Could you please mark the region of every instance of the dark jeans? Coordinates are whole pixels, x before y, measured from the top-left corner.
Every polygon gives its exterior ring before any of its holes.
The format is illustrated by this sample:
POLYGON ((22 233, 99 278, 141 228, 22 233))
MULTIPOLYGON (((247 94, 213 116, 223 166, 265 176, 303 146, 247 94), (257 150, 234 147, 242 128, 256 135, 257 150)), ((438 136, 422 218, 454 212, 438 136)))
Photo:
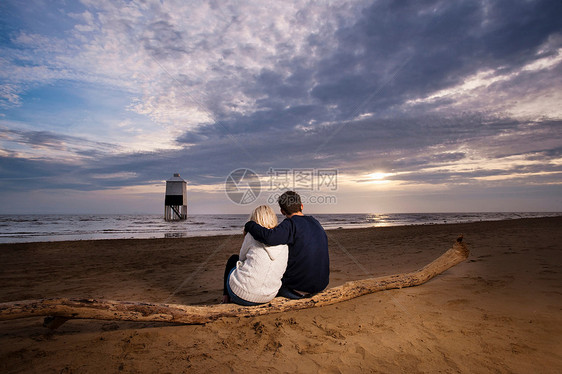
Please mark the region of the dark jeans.
POLYGON ((278 292, 277 296, 280 296, 291 299, 298 299, 307 298, 313 296, 313 294, 302 295, 293 291, 293 290, 283 285, 278 292))
POLYGON ((227 286, 227 282, 230 272, 235 268, 237 263, 239 260, 239 255, 235 254, 228 259, 228 260, 226 265, 224 274, 223 291, 223 295, 228 295, 227 286))

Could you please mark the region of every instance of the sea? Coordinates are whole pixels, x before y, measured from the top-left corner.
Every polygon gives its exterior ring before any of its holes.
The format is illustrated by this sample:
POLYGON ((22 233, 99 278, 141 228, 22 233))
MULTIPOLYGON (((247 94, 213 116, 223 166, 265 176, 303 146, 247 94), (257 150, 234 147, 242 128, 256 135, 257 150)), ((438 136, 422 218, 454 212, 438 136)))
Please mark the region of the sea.
MULTIPOLYGON (((228 235, 241 233, 248 218, 248 214, 199 214, 189 215, 185 221, 165 221, 162 215, 142 215, 136 214, 126 215, 70 215, 66 214, 56 215, 0 215, 0 243, 114 239, 176 238, 197 236, 228 235)), ((314 215, 325 229, 351 228, 458 223, 558 216, 562 213, 548 212, 499 212, 493 213, 408 213, 386 214, 320 214, 314 215)), ((280 221, 284 218, 279 216, 280 221)))

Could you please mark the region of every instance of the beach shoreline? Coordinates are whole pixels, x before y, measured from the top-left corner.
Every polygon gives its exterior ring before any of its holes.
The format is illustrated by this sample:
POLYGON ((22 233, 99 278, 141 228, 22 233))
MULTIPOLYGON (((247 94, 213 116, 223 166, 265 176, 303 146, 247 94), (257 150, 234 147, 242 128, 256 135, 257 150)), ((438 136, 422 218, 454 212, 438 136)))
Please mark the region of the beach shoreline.
MULTIPOLYGON (((197 214, 188 216, 186 220, 176 221, 165 221, 161 215, 124 215, 120 214, 100 215, 61 214, 39 215, 0 215, 0 243, 30 243, 34 242, 90 240, 179 238, 238 234, 248 219, 247 214, 197 214)), ((459 213, 437 213, 339 214, 312 214, 327 229, 341 229, 418 225, 433 224, 482 222, 526 218, 562 216, 561 212, 461 212, 459 213)), ((285 218, 278 215, 279 222, 285 218)))
MULTIPOLYGON (((45 330, 40 317, 0 322, 0 368, 2 372, 184 372, 188 371, 237 372, 285 372, 289 371, 354 372, 534 372, 553 373, 562 371, 562 232, 562 216, 481 222, 336 229, 328 230, 331 260, 330 288, 353 280, 417 270, 449 249, 458 235, 462 233, 471 252, 469 259, 421 286, 372 294, 330 306, 250 318, 226 318, 201 326, 171 326, 166 324, 80 320, 71 320, 55 331, 45 330)), ((186 304, 215 304, 220 300, 223 266, 229 255, 238 251, 243 235, 231 235, 152 239, 114 239, 0 244, 0 302, 53 297, 74 297, 186 304)))

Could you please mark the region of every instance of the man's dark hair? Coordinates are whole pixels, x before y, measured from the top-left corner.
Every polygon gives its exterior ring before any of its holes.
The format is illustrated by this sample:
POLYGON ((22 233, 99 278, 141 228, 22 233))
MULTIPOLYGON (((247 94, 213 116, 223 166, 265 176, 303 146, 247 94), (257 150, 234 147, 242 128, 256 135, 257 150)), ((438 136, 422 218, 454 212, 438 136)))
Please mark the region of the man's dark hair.
POLYGON ((293 214, 301 211, 302 202, 300 197, 297 192, 291 191, 287 191, 281 195, 278 200, 279 205, 282 211, 286 214, 293 214))

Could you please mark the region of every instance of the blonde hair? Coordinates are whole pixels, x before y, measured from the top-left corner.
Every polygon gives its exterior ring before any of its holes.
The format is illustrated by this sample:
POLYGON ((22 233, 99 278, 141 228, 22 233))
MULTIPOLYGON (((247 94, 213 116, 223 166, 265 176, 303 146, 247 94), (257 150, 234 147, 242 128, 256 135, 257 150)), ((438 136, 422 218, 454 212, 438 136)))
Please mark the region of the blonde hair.
POLYGON ((277 217, 273 210, 267 205, 261 205, 256 208, 250 216, 250 220, 253 221, 266 228, 272 229, 272 228, 276 227, 278 222, 277 217))

